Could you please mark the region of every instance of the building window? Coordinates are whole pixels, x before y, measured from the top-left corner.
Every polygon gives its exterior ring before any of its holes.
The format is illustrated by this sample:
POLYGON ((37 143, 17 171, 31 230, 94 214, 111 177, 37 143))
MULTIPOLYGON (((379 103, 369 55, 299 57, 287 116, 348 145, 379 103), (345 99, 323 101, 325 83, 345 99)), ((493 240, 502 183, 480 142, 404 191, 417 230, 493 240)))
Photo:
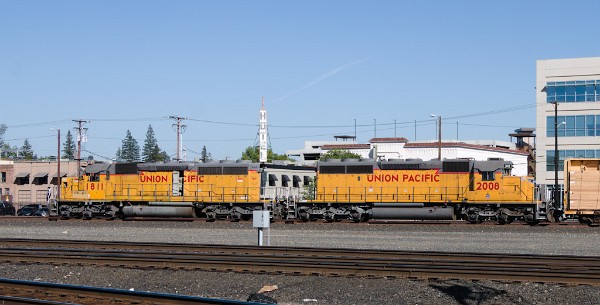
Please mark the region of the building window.
POLYGON ((0 183, 4 183, 6 182, 6 178, 7 174, 6 172, 0 172, 0 183))
POLYGON ((599 102, 600 100, 600 80, 588 80, 586 81, 578 81, 556 82, 546 82, 546 88, 547 102, 599 102))
MULTIPOLYGON (((572 137, 595 136, 600 136, 600 115, 579 115, 575 116, 556 116, 559 125, 557 129, 557 137, 572 137)), ((552 138, 555 136, 555 116, 548 116, 546 119, 546 123, 547 137, 552 138)))
MULTIPOLYGON (((559 150, 558 170, 563 172, 564 167, 564 163, 565 159, 570 158, 600 158, 600 150, 559 150)), ((554 171, 554 160, 555 150, 546 150, 546 171, 554 171)))

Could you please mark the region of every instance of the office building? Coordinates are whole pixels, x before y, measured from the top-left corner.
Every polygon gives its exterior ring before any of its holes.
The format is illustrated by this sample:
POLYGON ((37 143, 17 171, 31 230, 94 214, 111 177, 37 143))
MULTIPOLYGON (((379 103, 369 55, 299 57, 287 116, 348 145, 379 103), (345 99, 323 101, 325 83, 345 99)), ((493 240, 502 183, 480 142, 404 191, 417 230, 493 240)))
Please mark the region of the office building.
POLYGON ((538 60, 536 70, 536 134, 537 138, 536 149, 536 182, 540 184, 553 185, 555 181, 555 139, 558 143, 558 182, 562 185, 564 159, 571 157, 600 158, 600 56, 591 58, 581 58, 538 60), (556 120, 555 121, 555 105, 556 107, 556 120))

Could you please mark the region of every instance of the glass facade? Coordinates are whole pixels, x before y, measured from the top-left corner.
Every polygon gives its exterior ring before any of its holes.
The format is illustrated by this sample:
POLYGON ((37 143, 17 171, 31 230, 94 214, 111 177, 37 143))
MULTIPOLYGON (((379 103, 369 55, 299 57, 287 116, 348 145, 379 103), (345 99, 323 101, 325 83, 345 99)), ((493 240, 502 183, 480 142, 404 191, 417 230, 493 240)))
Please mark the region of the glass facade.
POLYGON ((585 81, 577 81, 555 82, 546 82, 546 88, 547 102, 600 102, 600 80, 589 80, 585 81))
MULTIPOLYGON (((574 157, 579 158, 600 158, 600 150, 559 150, 558 170, 563 172, 564 164, 565 159, 574 157)), ((554 160, 555 150, 546 150, 546 171, 554 171, 554 160)))
MULTIPOLYGON (((591 136, 600 136, 600 115, 578 115, 574 116, 557 116, 557 120, 559 124, 558 129, 558 137, 568 137, 591 136)), ((555 116, 548 116, 546 119, 546 123, 547 137, 554 137, 555 133, 555 116)))

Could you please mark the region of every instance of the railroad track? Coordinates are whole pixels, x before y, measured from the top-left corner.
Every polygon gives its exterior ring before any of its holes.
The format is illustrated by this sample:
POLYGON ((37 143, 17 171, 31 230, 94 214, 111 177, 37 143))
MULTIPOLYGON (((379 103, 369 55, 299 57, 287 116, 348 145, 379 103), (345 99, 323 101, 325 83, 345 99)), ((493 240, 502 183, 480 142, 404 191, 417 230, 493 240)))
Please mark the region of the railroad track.
POLYGON ((197 297, 145 292, 140 292, 108 288, 103 288, 71 285, 4 279, 0 279, 0 304, 93 304, 97 305, 112 304, 119 304, 152 305, 156 304, 171 305, 184 305, 188 304, 203 305, 257 305, 260 303, 197 297))
POLYGON ((600 286, 600 257, 551 256, 469 253, 425 252, 337 249, 210 245, 103 242, 52 240, 0 239, 0 262, 90 265, 135 268, 159 268, 215 271, 302 275, 317 275, 334 276, 423 279, 453 279, 556 283, 563 284, 583 284, 600 286))
MULTIPOLYGON (((508 224, 501 225, 494 221, 487 221, 477 224, 472 224, 467 221, 459 220, 393 220, 379 219, 377 220, 370 220, 367 222, 355 223, 349 220, 335 222, 336 224, 354 226, 383 225, 414 225, 419 226, 428 225, 455 226, 513 226, 568 227, 600 227, 597 225, 584 225, 575 220, 569 220, 561 222, 542 222, 535 224, 531 224, 521 221, 515 221, 508 224)), ((103 222, 112 221, 135 222, 178 222, 182 223, 187 222, 191 223, 193 222, 198 223, 207 222, 205 218, 179 218, 171 217, 167 218, 153 217, 134 217, 123 219, 108 220, 106 219, 78 219, 60 220, 60 217, 55 216, 47 217, 25 216, 0 216, 0 219, 13 220, 36 221, 57 221, 82 222, 103 222)), ((274 223, 305 225, 320 225, 327 226, 331 224, 322 220, 316 221, 305 222, 298 220, 292 221, 278 220, 274 223)), ((240 221, 220 220, 221 223, 236 222, 240 221)), ((241 221, 246 223, 251 224, 251 221, 241 221)))

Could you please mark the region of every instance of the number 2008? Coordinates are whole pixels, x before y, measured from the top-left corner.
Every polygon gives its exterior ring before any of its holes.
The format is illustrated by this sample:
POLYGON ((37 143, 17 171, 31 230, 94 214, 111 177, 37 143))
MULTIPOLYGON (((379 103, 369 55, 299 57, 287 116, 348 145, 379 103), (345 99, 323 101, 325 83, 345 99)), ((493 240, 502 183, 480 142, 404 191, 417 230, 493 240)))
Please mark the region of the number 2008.
POLYGON ((499 190, 500 188, 499 183, 497 182, 477 182, 477 185, 476 190, 499 190))

